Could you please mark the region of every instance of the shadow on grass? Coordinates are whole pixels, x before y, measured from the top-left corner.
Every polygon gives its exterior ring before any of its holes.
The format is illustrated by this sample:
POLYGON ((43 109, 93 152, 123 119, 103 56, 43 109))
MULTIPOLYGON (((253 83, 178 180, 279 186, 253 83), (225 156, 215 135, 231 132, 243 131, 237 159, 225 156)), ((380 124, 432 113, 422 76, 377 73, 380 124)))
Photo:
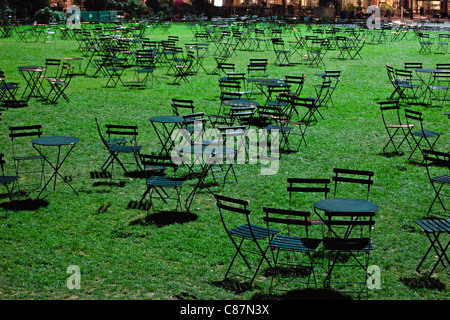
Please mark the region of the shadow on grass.
POLYGON ((402 151, 398 152, 395 151, 391 151, 393 152, 383 152, 376 154, 379 156, 385 157, 386 158, 401 157, 405 155, 406 154, 402 151))
POLYGON ((122 188, 125 187, 126 183, 125 181, 114 182, 112 181, 98 181, 94 183, 93 182, 93 187, 105 186, 114 187, 118 187, 122 188))
POLYGON ((15 211, 35 211, 43 207, 47 207, 49 204, 49 202, 45 200, 41 199, 35 199, 27 198, 29 199, 17 200, 13 200, 10 204, 9 202, 9 207, 7 202, 1 203, 0 206, 1 207, 6 210, 8 207, 8 210, 15 211))
POLYGON ((403 277, 399 279, 404 285, 411 289, 426 289, 442 291, 446 290, 446 287, 444 283, 443 283, 438 279, 426 276, 427 275, 422 275, 420 276, 419 276, 408 278, 403 277))
POLYGON ((227 278, 220 281, 216 281, 212 282, 212 285, 231 291, 236 292, 234 293, 239 294, 256 288, 254 285, 252 288, 248 282, 244 282, 233 279, 227 278))
MULTIPOLYGON (((298 290, 294 290, 288 291, 282 294, 263 293, 259 292, 254 294, 251 298, 253 300, 352 300, 351 297, 332 290, 324 289, 300 289, 298 290)), ((258 290, 258 286, 250 286, 249 282, 244 282, 229 278, 219 281, 212 282, 212 285, 231 291, 237 294, 243 293, 247 291, 258 290)))
POLYGON ((273 294, 263 294, 259 293, 254 295, 252 298, 254 300, 352 300, 351 297, 332 290, 324 289, 300 289, 286 292, 287 293, 277 295, 273 294))
POLYGON ((139 179, 143 179, 147 178, 151 175, 161 175, 161 173, 157 170, 152 171, 154 172, 144 172, 140 170, 136 170, 132 171, 128 171, 130 172, 124 174, 125 177, 139 179))
POLYGON ((144 218, 135 220, 129 223, 132 225, 140 225, 144 226, 155 225, 159 227, 175 224, 182 224, 194 221, 197 221, 198 215, 187 212, 169 211, 161 211, 155 213, 149 214, 144 218))
MULTIPOLYGON (((103 171, 91 171, 90 174, 90 178, 93 179, 113 179, 113 176, 111 172, 103 171)), ((134 170, 136 171, 131 171, 127 173, 124 173, 123 177, 128 178, 145 178, 146 176, 147 175, 143 172, 139 170, 134 170)))
POLYGON ((133 209, 149 211, 151 207, 151 202, 147 201, 138 201, 130 200, 127 206, 127 209, 133 209))
POLYGON ((120 181, 114 182, 116 181, 111 181, 112 177, 111 173, 107 172, 103 172, 93 171, 94 172, 90 172, 90 175, 91 179, 110 179, 107 181, 98 181, 94 182, 92 186, 95 187, 104 187, 102 186, 109 187, 117 187, 122 188, 126 186, 126 181, 120 181))
POLYGON ((182 292, 179 294, 175 295, 175 299, 176 298, 180 300, 201 300, 198 297, 187 292, 182 292))
POLYGON ((102 171, 91 171, 90 174, 91 179, 97 179, 104 178, 102 179, 108 178, 109 180, 112 176, 110 172, 102 171))
POLYGON ((310 275, 311 273, 311 268, 308 266, 292 266, 288 267, 282 266, 278 266, 273 268, 269 268, 264 271, 264 276, 268 277, 275 276, 294 278, 302 277, 306 277, 310 275))

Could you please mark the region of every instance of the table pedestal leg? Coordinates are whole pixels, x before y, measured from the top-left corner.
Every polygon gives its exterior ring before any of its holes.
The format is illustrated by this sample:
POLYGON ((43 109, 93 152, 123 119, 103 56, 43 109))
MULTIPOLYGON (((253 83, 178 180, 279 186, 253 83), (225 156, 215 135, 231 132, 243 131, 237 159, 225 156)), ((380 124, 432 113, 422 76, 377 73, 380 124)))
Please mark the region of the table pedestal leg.
MULTIPOLYGON (((75 145, 72 145, 67 153, 61 161, 60 160, 61 146, 58 146, 58 152, 57 161, 55 167, 48 159, 48 157, 44 157, 45 161, 52 167, 54 171, 52 175, 48 180, 40 192, 38 196, 38 199, 42 193, 50 183, 53 178, 54 178, 54 191, 56 188, 56 183, 57 175, 59 175, 67 185, 69 185, 72 190, 78 195, 78 193, 67 180, 59 171, 59 170, 73 149, 75 145)), ((43 155, 40 150, 40 149, 33 145, 36 150, 42 155, 43 155)))

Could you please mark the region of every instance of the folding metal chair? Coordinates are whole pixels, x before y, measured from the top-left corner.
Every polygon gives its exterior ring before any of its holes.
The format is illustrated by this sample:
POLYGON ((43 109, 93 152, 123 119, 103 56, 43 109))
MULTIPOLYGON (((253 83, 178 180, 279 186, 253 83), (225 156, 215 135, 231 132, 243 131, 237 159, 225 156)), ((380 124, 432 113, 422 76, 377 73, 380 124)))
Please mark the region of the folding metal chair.
POLYGON ((227 72, 225 77, 220 78, 219 81, 228 81, 235 82, 239 83, 241 90, 240 92, 244 95, 249 95, 253 92, 249 90, 248 91, 247 84, 248 84, 245 73, 243 72, 227 72))
POLYGON ((324 62, 324 58, 327 52, 327 45, 325 40, 323 39, 312 39, 311 42, 311 46, 307 47, 306 50, 307 53, 305 59, 306 57, 305 64, 306 64, 318 66, 322 65, 325 66, 324 62))
POLYGON ((394 90, 391 94, 388 99, 389 100, 399 99, 400 95, 399 93, 399 89, 398 85, 399 81, 396 77, 395 74, 395 69, 387 64, 386 67, 387 73, 389 80, 392 85, 394 89, 394 90))
MULTIPOLYGON (((287 191, 289 195, 289 209, 294 210, 310 211, 312 207, 311 204, 317 201, 326 199, 331 190, 329 185, 331 181, 329 178, 287 178, 287 191)), ((312 225, 323 225, 323 221, 318 217, 308 218, 312 225)), ((323 235, 323 228, 322 230, 322 237, 323 235)))
POLYGON ((219 127, 217 128, 221 135, 221 143, 228 148, 235 150, 235 153, 231 155, 227 155, 225 159, 223 164, 220 164, 221 169, 227 168, 223 177, 223 184, 227 183, 227 177, 230 172, 232 172, 235 182, 239 182, 234 168, 234 164, 241 164, 245 162, 246 151, 247 133, 248 131, 245 126, 228 126, 226 127, 219 127))
POLYGON ((175 74, 176 70, 175 66, 178 65, 183 64, 186 60, 186 59, 183 55, 183 48, 173 45, 169 46, 164 47, 163 54, 163 60, 168 64, 167 75, 171 73, 175 74))
POLYGON ((156 168, 163 172, 169 168, 173 170, 173 176, 169 177, 166 175, 152 175, 145 181, 146 189, 141 198, 140 203, 142 203, 148 195, 150 198, 150 206, 155 212, 155 207, 154 202, 155 196, 153 192, 166 204, 168 204, 168 200, 172 199, 176 201, 176 210, 182 210, 181 195, 181 189, 184 183, 184 179, 176 178, 175 175, 179 165, 173 162, 172 161, 170 156, 162 155, 158 155, 140 154, 142 167, 146 168, 149 167, 156 168), (175 197, 171 198, 169 194, 169 189, 174 190, 175 192, 175 197))
POLYGON ((316 201, 326 199, 331 191, 329 185, 331 181, 329 178, 287 178, 287 182, 288 184, 287 191, 289 195, 289 208, 295 210, 305 210, 309 211, 310 208, 306 208, 304 201, 301 202, 304 204, 299 207, 298 200, 294 202, 294 194, 300 193, 303 197, 307 194, 313 194, 314 196, 313 201, 308 202, 308 206, 316 201), (318 197, 315 195, 319 195, 318 197))
POLYGON ((47 102, 53 104, 57 103, 58 99, 62 96, 67 102, 71 102, 65 92, 69 85, 73 77, 74 72, 74 68, 70 63, 64 62, 61 68, 61 73, 58 77, 54 78, 47 78, 49 84, 50 84, 51 88, 47 96, 47 102))
POLYGON ((351 48, 349 53, 350 55, 350 59, 355 60, 358 56, 361 60, 362 58, 362 57, 360 53, 364 46, 366 42, 367 36, 364 39, 356 40, 352 46, 351 44, 351 48))
POLYGON ((247 66, 247 73, 246 80, 249 84, 248 88, 254 91, 254 89, 256 84, 254 84, 262 79, 268 78, 267 77, 267 71, 268 59, 250 59, 250 61, 248 65, 247 66))
POLYGON ((326 95, 324 96, 324 100, 322 104, 323 105, 327 105, 329 100, 330 102, 331 100, 331 105, 335 105, 334 104, 332 97, 340 81, 340 77, 341 71, 339 70, 326 70, 325 72, 320 74, 315 74, 318 76, 322 77, 323 81, 324 82, 320 85, 316 85, 314 86, 316 90, 319 89, 326 89, 326 95))
POLYGON ((249 64, 247 66, 247 80, 254 78, 258 78, 258 79, 262 78, 266 78, 268 76, 267 73, 268 59, 262 58, 263 59, 258 59, 254 58, 249 60, 249 64))
POLYGON ((333 91, 334 93, 335 86, 332 86, 332 82, 331 78, 324 75, 322 79, 322 83, 313 86, 315 90, 316 94, 315 99, 316 99, 316 103, 321 107, 328 106, 328 103, 331 99, 333 91))
POLYGON ((156 60, 156 55, 145 51, 136 54, 135 81, 138 85, 145 86, 149 79, 154 80, 159 81, 154 75, 156 60))
POLYGON ((234 72, 235 70, 235 65, 236 64, 227 62, 228 58, 228 56, 223 57, 221 56, 212 57, 214 58, 216 65, 216 66, 212 71, 210 74, 215 75, 219 75, 226 74, 227 71, 234 72))
POLYGON ((23 107, 27 105, 27 100, 17 98, 17 92, 20 87, 19 83, 13 82, 7 82, 3 70, 0 70, 0 106, 7 108, 23 107))
POLYGON ((265 51, 269 49, 269 43, 270 39, 267 38, 265 33, 264 29, 260 28, 256 28, 254 31, 255 35, 254 42, 254 50, 257 51, 265 51))
POLYGON ((338 56, 338 60, 339 59, 345 60, 351 57, 350 53, 351 47, 349 43, 350 41, 347 37, 343 36, 337 36, 335 40, 337 43, 337 48, 339 52, 338 56))
POLYGON ((375 212, 325 212, 325 224, 328 230, 327 236, 323 238, 323 244, 327 259, 327 263, 328 269, 324 284, 325 288, 332 288, 332 284, 337 284, 341 288, 345 284, 352 287, 341 290, 360 294, 364 293, 368 294, 368 288, 367 284, 370 253, 374 250, 371 236, 371 232, 375 223, 374 218, 375 212), (346 272, 338 274, 339 268, 346 268, 346 272), (334 274, 334 280, 332 280, 334 274))
POLYGON ((433 41, 430 37, 430 35, 426 33, 419 32, 418 35, 418 36, 420 47, 419 53, 432 53, 432 49, 433 41))
POLYGON ((423 63, 419 62, 404 62, 404 69, 407 70, 413 71, 417 69, 422 69, 423 67, 423 63))
POLYGON ((443 197, 450 198, 450 193, 445 191, 444 187, 449 188, 450 186, 450 153, 443 152, 424 149, 423 152, 424 158, 424 162, 429 180, 434 191, 435 195, 427 213, 427 216, 431 212, 433 207, 437 199, 445 213, 447 210, 442 199, 443 197))
POLYGON ((198 112, 196 113, 186 114, 182 115, 183 119, 183 123, 181 124, 181 128, 186 130, 190 133, 191 137, 190 143, 208 144, 208 141, 203 140, 206 127, 207 120, 205 116, 204 112, 198 112))
POLYGON ((412 71, 409 70, 395 69, 395 77, 397 81, 396 85, 398 89, 397 91, 399 95, 399 100, 403 100, 410 104, 418 103, 418 98, 420 97, 419 92, 422 84, 419 84, 419 80, 413 78, 412 71))
POLYGON ((421 260, 416 270, 417 272, 421 272, 420 269, 430 253, 434 252, 437 256, 437 260, 429 272, 427 276, 430 278, 440 263, 441 263, 444 268, 449 268, 450 262, 446 252, 450 244, 450 240, 444 245, 441 241, 440 237, 444 234, 450 234, 450 219, 426 219, 415 221, 415 223, 419 225, 425 233, 429 241, 430 245, 425 254, 421 260))
POLYGON ((438 35, 438 39, 437 46, 434 51, 435 54, 447 54, 448 52, 448 47, 449 43, 450 35, 446 33, 441 33, 438 35))
POLYGON ((104 146, 109 151, 109 156, 101 167, 103 172, 107 170, 116 161, 127 175, 128 171, 119 157, 122 154, 132 154, 138 167, 141 171, 140 162, 141 162, 139 156, 142 146, 137 144, 136 136, 138 135, 137 126, 119 125, 106 124, 108 138, 105 138, 102 133, 97 117, 95 117, 98 132, 104 146), (129 141, 127 137, 132 137, 129 141))
POLYGON ((104 69, 108 77, 108 80, 104 87, 115 87, 120 83, 123 85, 125 85, 122 79, 122 76, 125 70, 125 64, 126 60, 124 59, 120 59, 112 57, 108 57, 104 63, 104 69))
POLYGON ((272 38, 272 43, 274 52, 276 56, 276 58, 274 64, 278 66, 289 66, 291 65, 290 60, 290 54, 291 54, 290 50, 285 47, 285 44, 283 39, 277 38, 272 38))
POLYGON ((432 101, 437 101, 439 107, 445 107, 448 103, 450 99, 448 96, 448 92, 450 87, 450 71, 438 71, 433 73, 433 79, 430 85, 427 86, 429 94, 428 105, 431 105, 432 101))
POLYGON ((406 141, 409 145, 412 151, 412 148, 409 142, 408 137, 409 132, 414 125, 404 123, 400 116, 400 108, 398 100, 393 100, 389 101, 385 101, 379 102, 380 110, 384 126, 388 135, 389 139, 386 144, 383 148, 383 153, 390 144, 398 154, 402 144, 406 141), (399 138, 401 140, 398 142, 399 138))
POLYGON ((258 110, 259 114, 270 119, 274 122, 265 127, 265 129, 270 131, 274 130, 278 130, 281 135, 282 139, 280 147, 290 149, 291 144, 289 140, 291 136, 298 136, 299 138, 297 146, 293 151, 298 151, 303 142, 307 147, 306 132, 309 122, 304 120, 305 117, 299 120, 298 113, 295 102, 291 99, 296 99, 297 97, 290 94, 281 93, 277 98, 278 104, 274 103, 274 104, 264 106, 265 109, 258 110))
POLYGON ((19 179, 19 176, 15 175, 6 175, 5 173, 5 169, 4 167, 6 163, 4 159, 4 154, 0 152, 0 164, 1 170, 0 181, 0 185, 6 186, 5 187, 7 191, 8 201, 8 202, 6 206, 5 218, 7 217, 10 204, 13 202, 13 195, 12 190, 13 192, 15 182, 19 179), (12 185, 11 187, 9 186, 12 185))
POLYGON ((233 30, 232 33, 232 42, 234 46, 235 49, 233 50, 245 50, 245 39, 242 33, 238 30, 233 30))
POLYGON ((218 83, 221 95, 225 93, 236 93, 240 94, 240 96, 244 95, 244 91, 241 88, 241 84, 239 81, 235 80, 228 79, 227 77, 222 77, 224 78, 219 79, 219 83, 218 83))
POLYGON ((290 93, 295 95, 300 96, 301 93, 303 89, 305 82, 306 76, 307 75, 303 74, 300 76, 286 75, 284 78, 284 82, 290 85, 289 92, 290 93))
POLYGON ((263 91, 263 92, 266 96, 266 100, 265 104, 267 105, 273 103, 277 104, 278 103, 276 99, 278 95, 284 93, 288 93, 290 90, 290 84, 288 84, 281 80, 277 80, 271 81, 270 80, 260 84, 261 88, 263 86, 267 88, 267 92, 263 91))
POLYGON ((28 42, 28 39, 31 33, 31 29, 26 26, 20 27, 22 26, 16 26, 15 29, 17 36, 18 36, 17 41, 18 42, 28 42), (25 28, 27 29, 24 29, 25 28))
MULTIPOLYGON (((109 61, 113 58, 110 53, 101 51, 103 52, 96 53, 93 48, 90 56, 88 58, 89 60, 95 68, 95 72, 93 73, 92 77, 96 77, 100 74, 104 76, 108 76, 108 71, 107 73, 106 68, 110 63, 109 61), (98 58, 93 58, 95 56, 98 58)), ((89 62, 88 67, 90 64, 89 62)))
MULTIPOLYGON (((33 138, 41 137, 43 133, 42 130, 42 125, 28 125, 26 126, 10 126, 9 129, 10 133, 9 136, 11 140, 13 157, 16 173, 16 175, 22 177, 29 174, 34 177, 37 174, 39 174, 39 183, 31 182, 25 185, 36 185, 36 188, 40 187, 45 177, 44 168, 45 170, 45 156, 38 153, 36 151, 32 146, 30 142, 33 138), (22 163, 26 164, 23 170, 21 165, 22 163)), ((17 184, 20 185, 20 179, 17 184)))
MULTIPOLYGON (((43 80, 53 79, 57 79, 59 78, 61 74, 61 69, 60 71, 62 61, 59 59, 47 58, 49 59, 45 59, 44 69, 43 73, 38 76, 39 77, 43 80)), ((36 85, 39 86, 35 89, 40 91, 42 96, 47 96, 48 94, 45 89, 43 84, 47 81, 36 81, 36 85)))
POLYGON ((192 70, 194 62, 194 57, 190 54, 188 52, 187 58, 181 61, 177 61, 179 62, 174 65, 175 74, 174 75, 175 78, 173 84, 180 84, 180 83, 183 79, 185 82, 189 82, 189 81, 188 77, 192 75, 192 70))
POLYGON ((268 248, 267 243, 272 240, 274 236, 279 231, 251 223, 250 218, 251 212, 248 201, 215 194, 216 204, 220 215, 221 221, 227 235, 230 239, 234 247, 235 252, 225 274, 225 279, 227 279, 229 274, 233 274, 237 276, 244 277, 250 280, 249 286, 251 287, 263 262, 266 261, 269 267, 273 267, 266 255, 268 248), (244 269, 236 263, 239 256, 247 269, 244 269), (261 244, 261 242, 266 242, 266 244, 261 244))
POLYGON ((223 30, 220 35, 218 39, 217 39, 213 42, 216 47, 216 50, 214 51, 213 56, 223 57, 228 58, 232 55, 234 49, 232 41, 233 40, 231 34, 229 30, 223 30))
POLYGON ((300 121, 304 122, 309 123, 314 120, 314 121, 318 121, 317 116, 316 118, 316 114, 317 112, 322 119, 323 119, 323 117, 319 110, 320 102, 316 98, 308 97, 304 97, 292 96, 291 102, 292 106, 296 113, 306 109, 306 111, 300 121))
POLYGON ((202 68, 204 70, 203 71, 207 72, 204 66, 204 60, 206 56, 208 49, 208 45, 210 44, 202 44, 198 43, 196 44, 186 44, 186 47, 194 59, 194 63, 192 68, 194 73, 198 73, 202 68))
POLYGON ((405 115, 408 126, 409 125, 413 125, 420 129, 416 131, 412 131, 412 126, 409 129, 409 134, 413 139, 414 142, 412 151, 408 159, 412 159, 411 158, 417 149, 420 151, 423 157, 423 149, 425 148, 433 151, 435 145, 443 133, 441 133, 425 129, 423 123, 424 120, 422 116, 422 112, 416 111, 409 109, 405 109, 405 115), (421 147, 424 142, 426 143, 425 147, 421 147))
POLYGON ((219 111, 215 114, 208 114, 207 116, 211 125, 215 128, 217 125, 230 126, 232 125, 233 120, 230 116, 229 113, 224 111, 224 101, 231 100, 238 100, 242 98, 242 94, 241 94, 237 92, 221 92, 220 96, 220 100, 219 111))
POLYGON ((262 208, 266 215, 264 218, 267 224, 267 229, 270 230, 275 226, 280 232, 267 244, 271 251, 274 265, 271 271, 272 280, 270 290, 282 290, 286 291, 296 289, 295 284, 304 283, 308 289, 312 279, 314 287, 316 286, 316 278, 314 270, 314 254, 322 239, 314 239, 309 237, 309 228, 312 224, 308 219, 311 212, 295 210, 264 207, 262 208), (307 279, 303 280, 304 276, 307 279))

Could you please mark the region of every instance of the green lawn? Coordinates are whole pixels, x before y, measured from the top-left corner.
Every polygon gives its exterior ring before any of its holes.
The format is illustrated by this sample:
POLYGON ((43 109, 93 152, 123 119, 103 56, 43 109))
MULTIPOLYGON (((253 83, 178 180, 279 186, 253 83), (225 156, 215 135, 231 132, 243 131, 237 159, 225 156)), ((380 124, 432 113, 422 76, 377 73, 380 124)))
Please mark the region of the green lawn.
MULTIPOLYGON (((91 177, 91 173, 99 171, 107 155, 98 135, 94 115, 98 117, 101 125, 108 123, 139 125, 138 140, 146 153, 158 151, 159 143, 148 119, 153 116, 171 114, 170 102, 172 98, 194 99, 197 110, 208 114, 217 112, 219 107, 218 76, 201 71, 179 85, 169 85, 174 77, 166 74, 167 67, 161 66, 154 71, 160 82, 155 83, 144 90, 127 87, 105 88, 107 78, 75 77, 67 90, 70 104, 62 99, 54 106, 31 99, 28 107, 4 110, 0 124, 1 151, 6 154, 8 172, 13 172, 8 126, 42 123, 45 135, 69 135, 81 138, 61 170, 69 177, 79 196, 59 180, 56 190, 44 191, 42 203, 37 201, 38 190, 30 192, 18 199, 31 199, 30 204, 38 204, 9 212, 7 218, 0 219, 1 258, 0 267, 0 299, 248 299, 267 296, 270 280, 262 271, 256 280, 254 289, 241 292, 229 289, 221 282, 233 252, 231 244, 224 233, 213 196, 203 188, 195 198, 189 216, 168 213, 163 217, 140 208, 129 208, 130 202, 139 200, 145 188, 143 179, 124 177, 117 166, 112 179, 91 177), (68 289, 66 282, 71 274, 66 272, 70 265, 79 266, 81 273, 81 289, 68 289)), ((274 65, 275 55, 271 48, 264 52, 238 51, 229 59, 244 73, 250 58, 269 58, 269 77, 307 74, 303 95, 311 95, 320 79, 313 74, 329 70, 341 70, 341 80, 333 96, 334 106, 321 109, 324 118, 309 126, 306 133, 307 146, 302 145, 298 152, 282 154, 276 175, 260 175, 261 165, 237 165, 238 182, 213 187, 214 192, 250 200, 253 222, 262 223, 262 206, 287 207, 286 178, 291 177, 331 177, 334 167, 373 170, 375 183, 371 191, 370 199, 380 205, 373 233, 375 249, 371 255, 371 263, 381 268, 381 289, 370 290, 368 299, 379 300, 420 299, 431 300, 448 298, 449 272, 440 266, 430 281, 414 271, 428 246, 428 241, 414 221, 425 217, 433 194, 418 152, 410 162, 408 150, 399 155, 381 152, 387 140, 377 102, 384 100, 393 92, 386 71, 386 63, 400 69, 404 62, 423 62, 427 68, 448 61, 448 55, 419 54, 419 44, 411 32, 404 40, 379 44, 367 43, 361 53, 363 59, 337 60, 338 52, 329 50, 324 60, 326 66, 314 67, 302 65, 279 67, 274 65)), ((0 39, 0 66, 9 80, 24 83, 17 70, 17 66, 43 64, 46 58, 79 57, 77 41, 57 38, 53 44, 40 41, 17 42, 16 38, 0 39)), ((448 151, 450 145, 448 135, 449 119, 443 114, 449 107, 415 107, 424 112, 426 126, 433 130, 445 133, 436 145, 439 150, 448 151)), ((165 33, 156 30, 145 35, 152 40, 167 39, 168 35, 179 35, 181 44, 194 41, 193 32, 185 25, 175 24, 165 33)), ((206 70, 211 71, 216 66, 212 57, 215 46, 211 43, 204 63, 206 70)), ((319 290, 324 278, 324 266, 319 262, 316 272, 319 290)), ((189 180, 183 194, 188 193, 195 181, 189 180)), ((293 34, 286 31, 282 38, 293 40, 293 34)), ((313 34, 302 26, 302 34, 313 34)), ((124 79, 131 79, 131 73, 126 73, 124 79)), ((263 95, 254 98, 263 103, 263 95)), ((161 201, 156 208, 164 208, 161 201)))

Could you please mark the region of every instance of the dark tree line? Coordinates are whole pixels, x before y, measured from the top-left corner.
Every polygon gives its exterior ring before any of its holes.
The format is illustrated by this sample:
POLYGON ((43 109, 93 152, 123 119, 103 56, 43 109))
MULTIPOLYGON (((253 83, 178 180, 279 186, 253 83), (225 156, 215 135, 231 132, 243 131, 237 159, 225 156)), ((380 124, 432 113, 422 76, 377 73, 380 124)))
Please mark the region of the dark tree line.
MULTIPOLYGON (((204 14, 210 17, 214 12, 214 6, 207 0, 192 0, 192 5, 185 4, 179 5, 174 4, 174 0, 147 0, 144 2, 140 0, 77 0, 73 3, 89 11, 96 11, 115 10, 124 12, 125 15, 130 18, 154 15, 170 19, 174 13, 199 15, 204 14)), ((50 0, 0 0, 0 21, 15 20, 26 22, 33 22, 37 12, 44 9, 50 10, 50 0)))
POLYGON ((13 19, 24 19, 28 18, 31 19, 35 14, 39 10, 50 6, 50 0, 0 0, 0 15, 2 20, 9 18, 9 16, 13 19))

